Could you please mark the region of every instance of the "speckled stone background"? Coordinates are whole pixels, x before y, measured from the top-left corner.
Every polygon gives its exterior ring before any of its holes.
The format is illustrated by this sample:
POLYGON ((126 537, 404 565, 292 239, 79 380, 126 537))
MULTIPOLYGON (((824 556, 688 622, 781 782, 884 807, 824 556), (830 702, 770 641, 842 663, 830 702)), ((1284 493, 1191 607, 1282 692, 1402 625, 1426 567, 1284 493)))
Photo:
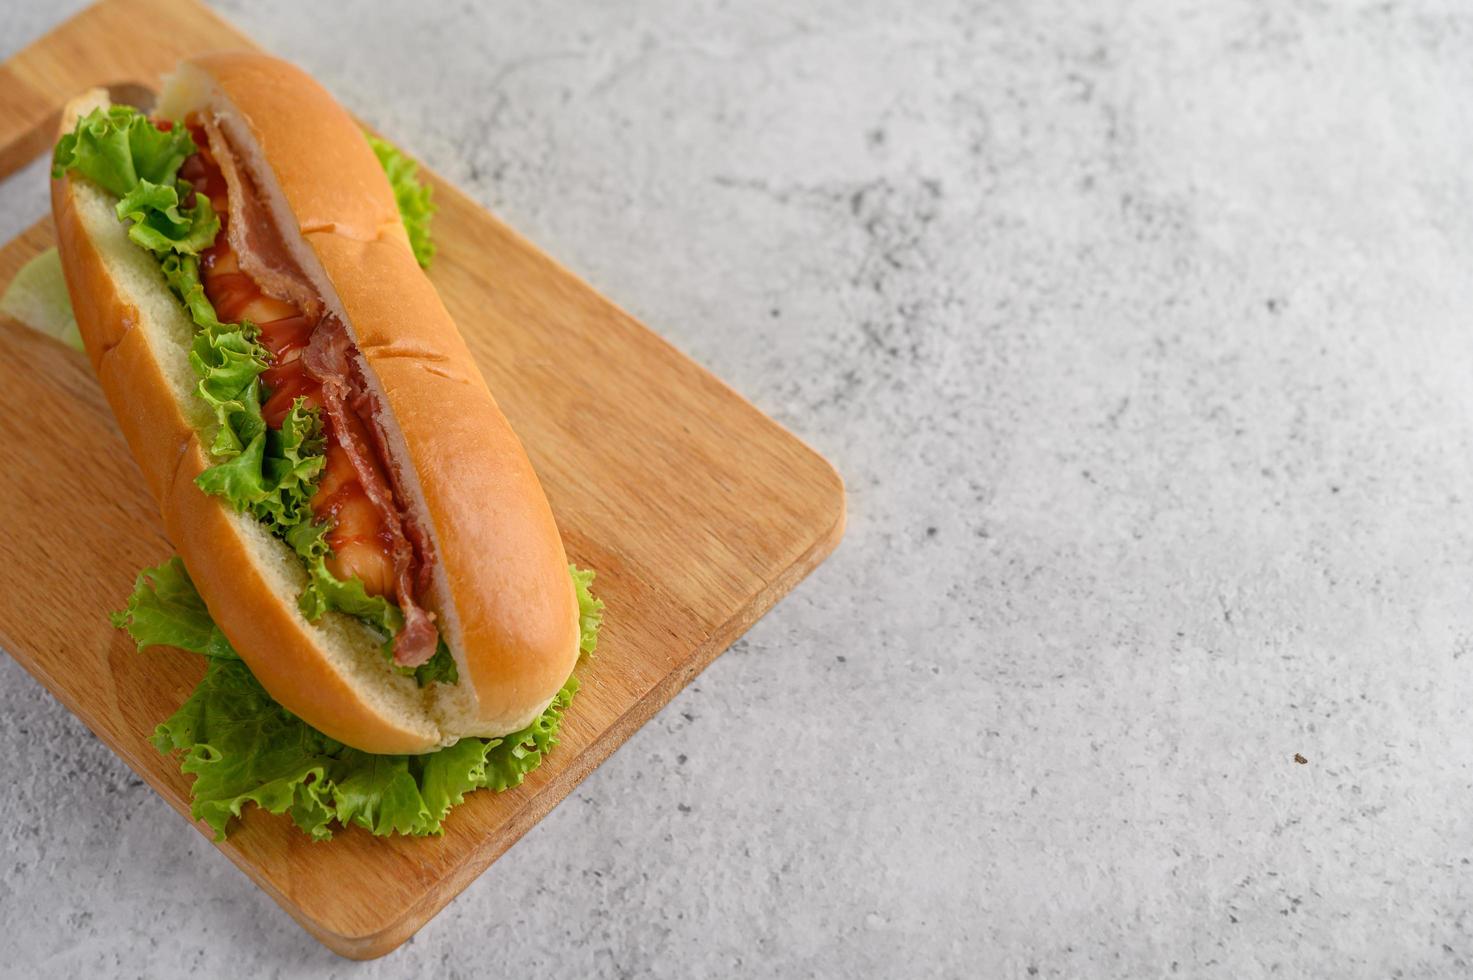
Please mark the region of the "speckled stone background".
MULTIPOLYGON (((1256 0, 994 3, 761 2, 308 4, 231 0, 222 11, 263 43, 307 66, 348 103, 828 455, 850 485, 850 530, 838 553, 426 929, 387 960, 349 965, 307 937, 6 657, 0 659, 0 972, 18 976, 665 977, 1464 976, 1473 954, 1473 363, 1473 9, 1466 5, 1256 0)), ((13 1, 0 6, 0 49, 10 54, 79 5, 13 1)), ((0 193, 5 235, 43 211, 40 168, 0 193)))

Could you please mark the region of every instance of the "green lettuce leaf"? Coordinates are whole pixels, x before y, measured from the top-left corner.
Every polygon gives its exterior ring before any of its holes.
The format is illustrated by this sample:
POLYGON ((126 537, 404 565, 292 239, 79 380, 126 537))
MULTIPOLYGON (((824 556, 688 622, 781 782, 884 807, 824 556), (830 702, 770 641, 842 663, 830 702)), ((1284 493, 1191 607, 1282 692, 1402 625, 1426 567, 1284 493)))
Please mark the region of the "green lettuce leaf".
POLYGON ((213 620, 193 585, 180 559, 176 556, 162 565, 142 571, 136 578, 134 590, 125 608, 109 617, 113 626, 126 631, 140 649, 155 646, 172 646, 214 658, 234 659, 238 656, 213 620))
POLYGON ((485 786, 485 760, 492 740, 468 738, 432 753, 412 758, 430 824, 437 824, 445 819, 451 809, 462 802, 466 794, 485 786))
MULTIPOLYGON (((162 256, 174 253, 196 255, 212 245, 220 228, 220 223, 208 199, 202 195, 196 195, 194 206, 181 210, 181 190, 176 186, 141 181, 121 199, 115 209, 119 221, 132 221, 128 233, 130 240, 162 256)), ((186 196, 193 191, 192 187, 183 184, 186 196)))
POLYGON ((431 816, 419 783, 411 767, 412 757, 399 755, 375 755, 346 748, 338 760, 339 764, 334 774, 335 817, 344 825, 355 823, 380 836, 395 834, 416 835, 430 832, 431 816))
MULTIPOLYGON (((261 356, 261 348, 242 330, 201 331, 196 334, 189 353, 190 362, 200 380, 197 389, 203 400, 218 410, 241 396, 267 367, 261 356)), ((250 421, 255 424, 260 418, 259 404, 250 414, 250 421)), ((217 420, 227 425, 228 415, 217 410, 217 420)))
POLYGON ((165 279, 198 328, 188 357, 199 382, 196 392, 213 413, 216 429, 210 444, 211 454, 228 462, 250 452, 250 462, 235 462, 234 472, 210 476, 208 471, 200 476, 212 487, 205 491, 225 495, 238 510, 265 500, 269 484, 263 473, 266 466, 266 425, 261 413, 262 394, 258 378, 268 367, 268 354, 256 340, 256 327, 247 321, 240 324, 221 323, 204 291, 197 258, 189 255, 169 255, 160 262, 165 279), (256 473, 246 471, 254 464, 256 473))
POLYGON ((497 792, 519 785, 529 773, 540 765, 544 756, 556 744, 558 732, 564 712, 570 704, 579 686, 577 678, 571 675, 545 711, 526 728, 498 740, 489 740, 486 758, 485 786, 497 792))
POLYGON ((418 179, 416 164, 391 143, 373 136, 365 134, 393 188, 397 204, 416 260, 421 267, 428 268, 435 253, 429 227, 431 219, 437 208, 432 201, 432 188, 418 179))
MULTIPOLYGON (((330 609, 341 611, 355 616, 375 627, 384 638, 383 655, 392 660, 392 639, 403 626, 402 612, 398 606, 384 597, 368 595, 362 581, 355 577, 346 581, 336 578, 325 565, 330 549, 325 540, 329 524, 304 521, 287 531, 287 539, 307 566, 310 581, 298 599, 299 609, 308 621, 315 622, 330 609)), ((423 687, 432 682, 455 684, 459 681, 458 668, 442 635, 435 652, 429 661, 417 667, 395 667, 401 673, 414 676, 419 686, 423 687)))
POLYGON ((303 521, 286 532, 286 539, 307 566, 309 582, 299 598, 299 607, 307 621, 316 622, 328 609, 335 609, 358 617, 376 628, 388 641, 403 625, 402 613, 395 604, 380 596, 369 596, 361 580, 356 577, 345 581, 335 577, 326 567, 326 558, 331 552, 325 538, 330 529, 330 524, 303 521))
POLYGON ((581 570, 570 563, 569 570, 574 581, 580 616, 580 650, 583 655, 590 655, 595 651, 598 631, 601 625, 604 613, 604 602, 592 595, 591 587, 595 574, 592 570, 581 570))
POLYGON ((290 812, 297 824, 314 839, 330 838, 332 813, 327 775, 336 743, 303 723, 269 698, 242 661, 210 659, 204 678, 179 710, 156 729, 152 742, 162 751, 182 750, 181 770, 196 777, 191 787, 193 818, 205 821, 215 832, 216 838, 223 841, 231 818, 239 816, 246 803, 254 803, 272 813, 290 812))
POLYGON ((442 633, 435 652, 429 661, 413 670, 418 686, 425 687, 431 682, 435 682, 453 685, 459 682, 458 667, 442 633))
POLYGON ((336 578, 326 566, 326 557, 318 556, 308 564, 309 584, 299 598, 299 606, 307 620, 316 622, 326 610, 332 609, 352 615, 377 628, 388 640, 403 627, 403 614, 396 605, 382 596, 369 596, 361 579, 355 576, 345 580, 336 578))
POLYGON ((320 414, 307 406, 305 399, 298 397, 277 430, 267 430, 267 448, 265 456, 265 476, 273 491, 267 501, 255 510, 258 519, 280 528, 289 528, 311 519, 309 504, 325 464, 325 442, 320 414))
POLYGON ((52 176, 58 178, 73 170, 120 198, 126 198, 143 180, 156 185, 172 184, 181 165, 197 148, 185 127, 177 126, 165 131, 156 127, 148 117, 133 107, 117 105, 106 108, 97 108, 78 121, 73 131, 60 139, 54 151, 52 176))
MULTIPOLYGON (((181 190, 174 182, 181 164, 198 149, 184 126, 161 131, 147 116, 128 106, 113 106, 106 109, 98 108, 79 120, 72 133, 62 136, 53 155, 53 176, 74 170, 120 198, 117 208, 118 220, 131 222, 127 233, 134 242, 160 255, 178 252, 196 254, 211 245, 220 226, 209 201, 200 196, 189 208, 182 207, 181 190)), ((187 197, 193 189, 185 184, 182 191, 187 197)))
MULTIPOLYGON (((198 259, 193 256, 166 256, 161 263, 161 269, 169 286, 182 303, 198 328, 211 333, 229 330, 229 326, 218 319, 212 304, 207 297, 199 273, 198 259)), ((249 334, 254 337, 254 330, 249 334)))
POLYGON ((264 428, 234 455, 200 473, 195 480, 196 485, 207 494, 224 497, 236 510, 247 510, 264 501, 269 491, 262 474, 266 441, 264 428))
MULTIPOLYGON (((290 817, 312 840, 329 840, 336 825, 356 824, 375 834, 439 835, 449 811, 475 789, 503 790, 520 784, 555 745, 562 719, 577 689, 577 679, 571 676, 544 713, 523 730, 501 738, 468 738, 426 755, 374 755, 349 748, 310 727, 271 699, 227 643, 213 641, 217 631, 178 558, 141 574, 126 609, 113 619, 141 645, 175 645, 208 656, 206 674, 187 701, 154 731, 153 742, 161 752, 181 752, 181 770, 193 776, 191 813, 223 840, 247 803, 290 817)), ((579 587, 581 624, 585 637, 596 637, 603 606, 587 589, 593 574, 570 568, 579 587)))

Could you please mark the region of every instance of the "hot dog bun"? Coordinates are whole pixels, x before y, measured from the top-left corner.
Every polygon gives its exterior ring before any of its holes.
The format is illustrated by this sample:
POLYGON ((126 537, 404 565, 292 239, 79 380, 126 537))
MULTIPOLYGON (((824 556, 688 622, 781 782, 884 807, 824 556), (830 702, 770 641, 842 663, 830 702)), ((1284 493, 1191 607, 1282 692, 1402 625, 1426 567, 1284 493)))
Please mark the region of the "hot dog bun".
MULTIPOLYGON (((230 139, 290 250, 330 312, 337 313, 360 352, 363 378, 381 407, 389 460, 436 555, 432 585, 424 597, 457 660, 460 682, 420 687, 390 666, 372 629, 335 611, 310 624, 296 608, 306 577, 298 557, 254 520, 195 487, 194 480, 211 463, 203 440, 211 419, 197 395, 187 353, 194 327, 164 282, 155 259, 130 241, 107 192, 71 174, 52 182, 52 197, 60 254, 86 349, 173 541, 213 617, 271 696, 311 725, 346 744, 377 753, 419 753, 468 736, 496 736, 522 728, 545 709, 578 660, 577 601, 553 515, 524 451, 493 399, 462 337, 411 252, 387 179, 353 118, 307 75, 279 60, 256 54, 221 54, 184 63, 164 90, 157 115, 176 120, 199 110, 213 115, 230 139)), ((92 92, 67 107, 65 131, 105 97, 92 92)))

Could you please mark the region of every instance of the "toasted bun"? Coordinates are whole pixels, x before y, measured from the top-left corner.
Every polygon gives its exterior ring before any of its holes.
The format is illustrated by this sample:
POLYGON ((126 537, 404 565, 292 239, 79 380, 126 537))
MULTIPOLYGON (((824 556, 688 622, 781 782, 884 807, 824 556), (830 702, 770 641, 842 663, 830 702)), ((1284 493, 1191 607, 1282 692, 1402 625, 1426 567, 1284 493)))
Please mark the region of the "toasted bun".
MULTIPOLYGON (((414 260, 387 180, 356 123, 315 81, 288 64, 256 54, 211 55, 182 65, 163 94, 159 114, 176 119, 202 109, 218 118, 301 267, 359 347, 363 377, 383 408, 390 460, 437 555, 433 585, 425 598, 458 661, 460 684, 418 687, 387 664, 372 631, 351 617, 330 612, 315 624, 305 621, 295 604, 306 578, 297 556, 252 520, 198 489, 193 481, 210 463, 200 432, 212 435, 186 354, 193 328, 149 255, 128 240, 108 194, 82 179, 62 178, 51 187, 60 250, 85 347, 176 545, 215 620, 273 697, 324 733, 368 752, 420 753, 469 735, 500 735, 523 727, 541 712, 565 681, 578 657, 578 607, 557 528, 534 472, 437 294, 414 260)), ((67 108, 65 128, 103 98, 91 92, 67 108)))

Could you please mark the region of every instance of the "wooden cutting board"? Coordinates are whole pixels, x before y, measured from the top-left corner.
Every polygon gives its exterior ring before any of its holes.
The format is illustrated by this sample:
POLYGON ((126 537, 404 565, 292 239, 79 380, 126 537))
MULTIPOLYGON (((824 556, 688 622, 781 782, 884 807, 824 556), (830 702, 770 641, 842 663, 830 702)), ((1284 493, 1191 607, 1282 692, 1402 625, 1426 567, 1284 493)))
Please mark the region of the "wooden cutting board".
MULTIPOLYGON (((608 613, 596 658, 579 668, 584 681, 557 748, 520 788, 501 794, 478 792, 451 815, 442 839, 379 839, 352 828, 326 843, 311 843, 285 820, 251 810, 221 850, 315 937, 342 955, 368 959, 394 949, 452 899, 832 550, 842 534, 845 495, 835 470, 800 441, 462 194, 435 178, 437 255, 431 275, 541 475, 573 561, 595 570, 608 613)), ((0 502, 8 517, 0 549, 0 644, 187 818, 188 780, 146 741, 153 728, 185 698, 203 669, 194 656, 163 651, 140 655, 106 621, 128 593, 136 571, 173 553, 84 357, 0 317, 0 502)), ((252 43, 201 5, 165 0, 104 0, 0 65, 0 177, 49 149, 59 108, 74 93, 93 85, 131 83, 152 87, 183 55, 252 43)), ((48 219, 0 249, 0 285, 53 240, 48 219)))

